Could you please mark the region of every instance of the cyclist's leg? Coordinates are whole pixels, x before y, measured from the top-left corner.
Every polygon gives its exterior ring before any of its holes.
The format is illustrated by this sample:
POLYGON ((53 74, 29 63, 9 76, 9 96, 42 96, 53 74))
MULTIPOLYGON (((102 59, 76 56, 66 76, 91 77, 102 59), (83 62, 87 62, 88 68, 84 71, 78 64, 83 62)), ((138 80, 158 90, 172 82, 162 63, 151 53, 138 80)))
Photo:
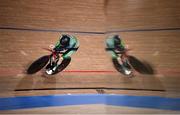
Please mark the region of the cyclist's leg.
POLYGON ((123 63, 124 57, 123 59, 123 54, 119 54, 118 56, 118 60, 121 65, 123 65, 123 63))
POLYGON ((53 72, 56 71, 57 67, 58 67, 59 57, 60 57, 58 53, 57 52, 55 59, 53 61, 53 67, 52 65, 53 69, 52 67, 53 72))
POLYGON ((57 65, 60 57, 59 54, 56 54, 56 59, 54 60, 56 65, 57 65))
POLYGON ((123 65, 127 68, 130 69, 131 67, 128 60, 127 56, 124 54, 122 54, 121 57, 123 65))

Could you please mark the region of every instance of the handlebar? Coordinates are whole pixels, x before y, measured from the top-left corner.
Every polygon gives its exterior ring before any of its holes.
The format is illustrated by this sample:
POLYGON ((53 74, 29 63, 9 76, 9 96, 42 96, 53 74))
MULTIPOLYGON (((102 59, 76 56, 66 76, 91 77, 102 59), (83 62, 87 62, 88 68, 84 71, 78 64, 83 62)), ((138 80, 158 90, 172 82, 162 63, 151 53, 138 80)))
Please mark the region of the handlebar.
POLYGON ((128 52, 126 51, 130 51, 130 49, 126 49, 123 51, 119 51, 115 49, 117 48, 106 48, 106 51, 113 51, 118 54, 122 54, 128 52))
MULTIPOLYGON (((57 51, 50 49, 46 48, 42 48, 44 49, 48 51, 49 51, 54 54, 58 52, 57 51)), ((57 53, 63 54, 63 52, 59 52, 57 53)))
MULTIPOLYGON (((57 51, 47 48, 42 48, 53 53, 57 53, 62 54, 65 52, 61 51, 57 51)), ((79 48, 65 48, 68 50, 75 50, 75 51, 79 48)))

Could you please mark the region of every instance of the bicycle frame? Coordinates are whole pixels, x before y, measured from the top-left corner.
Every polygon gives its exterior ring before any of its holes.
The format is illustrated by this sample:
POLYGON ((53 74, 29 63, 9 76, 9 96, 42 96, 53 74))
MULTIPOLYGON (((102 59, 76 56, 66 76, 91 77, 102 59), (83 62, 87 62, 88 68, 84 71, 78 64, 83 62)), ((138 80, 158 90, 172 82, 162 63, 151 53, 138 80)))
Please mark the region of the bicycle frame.
MULTIPOLYGON (((53 49, 43 48, 44 49, 52 53, 49 55, 49 58, 51 58, 53 57, 53 62, 56 58, 57 60, 57 55, 59 55, 59 59, 63 53, 61 52, 58 53, 52 50, 53 49), (61 55, 60 56, 60 54, 61 54, 61 55)), ((52 59, 50 59, 50 60, 51 60, 52 59)))

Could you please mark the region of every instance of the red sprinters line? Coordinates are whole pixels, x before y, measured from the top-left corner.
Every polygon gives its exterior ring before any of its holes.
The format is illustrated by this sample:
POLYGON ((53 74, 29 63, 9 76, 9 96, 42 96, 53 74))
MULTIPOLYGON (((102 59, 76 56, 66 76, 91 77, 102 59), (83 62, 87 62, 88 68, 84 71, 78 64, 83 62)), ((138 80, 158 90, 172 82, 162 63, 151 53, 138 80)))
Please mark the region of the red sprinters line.
POLYGON ((114 73, 116 71, 104 70, 65 70, 62 72, 73 73, 114 73))
MULTIPOLYGON (((100 74, 104 74, 102 73, 107 74, 111 74, 116 73, 116 70, 65 70, 61 72, 66 73, 73 73, 71 74, 76 73, 90 73, 95 74, 93 73, 100 74)), ((0 68, 0 76, 12 76, 20 74, 22 74, 22 70, 24 69, 20 68, 0 68)), ((172 69, 163 68, 159 68, 155 74, 171 75, 177 76, 178 75, 179 77, 180 73, 180 68, 172 69)))

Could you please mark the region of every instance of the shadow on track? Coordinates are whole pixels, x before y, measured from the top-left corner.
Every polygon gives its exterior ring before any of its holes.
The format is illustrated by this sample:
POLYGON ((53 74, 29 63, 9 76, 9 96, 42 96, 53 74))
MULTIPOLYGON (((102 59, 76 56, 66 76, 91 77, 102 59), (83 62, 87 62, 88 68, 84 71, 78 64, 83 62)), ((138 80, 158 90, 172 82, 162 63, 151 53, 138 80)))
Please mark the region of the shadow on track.
POLYGON ((48 63, 49 59, 49 55, 44 55, 46 56, 43 56, 38 59, 32 63, 29 67, 26 72, 28 74, 33 74, 39 71, 48 63))
POLYGON ((138 72, 142 74, 147 74, 151 75, 155 74, 155 70, 154 70, 152 65, 145 61, 141 61, 135 57, 133 56, 129 56, 128 58, 130 63, 134 69, 138 72))
MULTIPOLYGON (((134 69, 135 70, 140 73, 143 74, 147 74, 151 75, 155 74, 155 70, 154 70, 152 65, 145 61, 141 61, 135 57, 133 56, 128 56, 128 59, 131 65, 134 69)), ((118 72, 122 72, 122 68, 117 59, 112 59, 113 64, 115 68, 118 72)))

